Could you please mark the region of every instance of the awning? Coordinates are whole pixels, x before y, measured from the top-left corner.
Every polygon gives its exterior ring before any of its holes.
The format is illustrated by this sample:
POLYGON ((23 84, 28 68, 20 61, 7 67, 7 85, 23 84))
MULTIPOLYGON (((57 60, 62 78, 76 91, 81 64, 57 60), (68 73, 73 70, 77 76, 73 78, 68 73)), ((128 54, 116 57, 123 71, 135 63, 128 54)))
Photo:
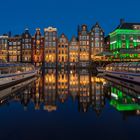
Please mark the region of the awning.
POLYGON ((96 55, 94 56, 114 56, 113 53, 109 52, 102 52, 96 55))
POLYGON ((133 49, 122 49, 118 52, 121 54, 139 54, 140 52, 139 50, 133 49))

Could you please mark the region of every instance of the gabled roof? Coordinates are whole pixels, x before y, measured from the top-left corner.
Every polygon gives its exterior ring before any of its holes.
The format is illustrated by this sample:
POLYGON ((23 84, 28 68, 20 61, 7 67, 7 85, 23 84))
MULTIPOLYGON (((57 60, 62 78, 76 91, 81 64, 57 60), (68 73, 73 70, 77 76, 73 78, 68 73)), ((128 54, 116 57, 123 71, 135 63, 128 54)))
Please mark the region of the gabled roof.
POLYGON ((77 42, 77 38, 74 36, 73 35, 70 41, 71 42, 77 42))
POLYGON ((78 25, 78 32, 80 32, 84 31, 88 32, 88 26, 85 24, 80 25, 82 26, 78 25), (85 27, 85 31, 84 29, 85 27))
POLYGON ((29 29, 27 27, 24 32, 23 34, 22 32, 22 37, 25 37, 26 35, 27 33, 30 39, 31 37, 31 36, 29 32, 29 29))
POLYGON ((99 30, 102 30, 104 32, 102 28, 101 27, 97 21, 96 24, 92 26, 91 31, 95 29, 97 27, 101 29, 99 30))
POLYGON ((59 43, 60 39, 60 38, 64 38, 68 41, 67 42, 69 41, 67 36, 63 33, 59 36, 58 41, 59 43))

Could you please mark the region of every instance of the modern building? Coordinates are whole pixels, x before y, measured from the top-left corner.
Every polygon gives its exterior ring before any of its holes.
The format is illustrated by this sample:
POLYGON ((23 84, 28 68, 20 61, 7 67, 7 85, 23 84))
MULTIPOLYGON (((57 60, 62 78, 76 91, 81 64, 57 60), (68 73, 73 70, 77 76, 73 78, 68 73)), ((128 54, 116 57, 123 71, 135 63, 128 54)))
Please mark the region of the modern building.
POLYGON ((8 37, 9 39, 8 35, 3 35, 1 36, 0 37, 0 60, 8 61, 8 37))
POLYGON ((90 57, 91 61, 98 61, 98 59, 101 59, 101 57, 99 58, 97 55, 102 53, 104 48, 104 32, 103 30, 97 22, 91 29, 90 34, 90 57))
POLYGON ((20 35, 16 35, 13 37, 9 37, 8 40, 8 61, 11 62, 21 62, 21 51, 22 37, 20 35))
POLYGON ((54 68, 56 67, 56 63, 57 57, 56 58, 57 54, 56 52, 57 46, 57 29, 52 27, 47 27, 49 28, 45 28, 44 31, 44 57, 45 61, 44 63, 45 67, 50 68, 54 68))
POLYGON ((31 42, 32 36, 30 34, 28 29, 26 28, 24 33, 22 35, 22 40, 21 55, 21 62, 26 63, 31 63, 32 61, 32 46, 31 42))
POLYGON ((57 65, 59 68, 63 68, 68 66, 68 44, 69 46, 68 38, 64 35, 66 34, 63 34, 59 37, 58 41, 57 52, 57 65))
POLYGON ((73 36, 69 44, 69 63, 70 67, 75 66, 77 66, 79 61, 79 43, 76 38, 76 37, 73 36))
POLYGON ((140 23, 128 23, 121 19, 120 24, 114 31, 109 34, 110 36, 110 51, 112 51, 114 55, 114 60, 117 61, 135 61, 139 60, 140 56, 140 51, 137 50, 138 47, 139 49, 140 43, 140 23))
POLYGON ((37 28, 35 34, 32 38, 32 54, 33 62, 35 65, 36 66, 42 66, 43 65, 44 57, 44 37, 42 36, 39 28, 37 28))
POLYGON ((90 50, 89 37, 89 33, 86 25, 82 25, 81 28, 79 25, 78 30, 78 34, 79 48, 79 67, 88 67, 90 64, 90 50))

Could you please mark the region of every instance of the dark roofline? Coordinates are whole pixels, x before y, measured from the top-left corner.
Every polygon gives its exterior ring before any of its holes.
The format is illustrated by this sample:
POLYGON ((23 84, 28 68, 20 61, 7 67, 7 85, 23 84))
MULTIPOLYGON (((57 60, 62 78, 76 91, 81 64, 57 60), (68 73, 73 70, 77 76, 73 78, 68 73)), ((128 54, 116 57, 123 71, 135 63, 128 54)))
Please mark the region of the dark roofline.
POLYGON ((140 23, 130 22, 125 22, 123 19, 123 22, 121 18, 120 20, 120 23, 111 33, 118 29, 134 29, 132 27, 135 25, 140 25, 140 23))

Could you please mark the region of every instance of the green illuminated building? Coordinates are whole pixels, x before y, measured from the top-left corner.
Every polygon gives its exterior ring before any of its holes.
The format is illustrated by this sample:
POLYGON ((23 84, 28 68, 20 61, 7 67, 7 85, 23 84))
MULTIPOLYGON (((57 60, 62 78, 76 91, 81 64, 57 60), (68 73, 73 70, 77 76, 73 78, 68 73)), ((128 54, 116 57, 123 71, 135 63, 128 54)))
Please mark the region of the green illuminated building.
POLYGON ((111 87, 111 97, 112 95, 111 99, 110 104, 114 107, 119 111, 133 111, 140 110, 140 105, 138 101, 138 98, 140 97, 133 97, 128 95, 119 89, 115 88, 116 87, 111 87))
POLYGON ((114 57, 122 60, 123 59, 125 60, 136 59, 140 58, 140 53, 139 49, 140 43, 140 23, 125 23, 122 19, 120 24, 113 32, 109 34, 110 36, 110 51, 111 51, 114 53, 114 57))

